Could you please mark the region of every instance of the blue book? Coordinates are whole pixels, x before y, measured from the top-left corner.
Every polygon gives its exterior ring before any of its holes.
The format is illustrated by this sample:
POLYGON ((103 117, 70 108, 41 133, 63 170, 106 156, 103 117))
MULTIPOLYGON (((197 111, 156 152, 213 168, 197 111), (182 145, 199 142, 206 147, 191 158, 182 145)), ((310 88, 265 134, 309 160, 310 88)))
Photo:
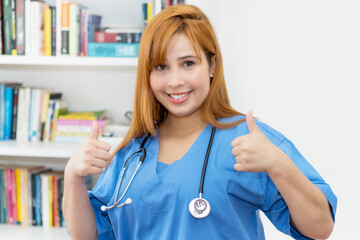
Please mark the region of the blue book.
POLYGON ((41 207, 42 206, 41 199, 41 183, 40 176, 41 175, 37 174, 33 177, 35 177, 35 224, 32 225, 36 225, 40 226, 42 225, 42 221, 41 216, 42 218, 41 207))
POLYGON ((5 84, 0 84, 0 140, 4 140, 5 138, 4 130, 5 126, 5 84))
POLYGON ((100 27, 101 25, 102 16, 100 15, 90 14, 88 17, 88 42, 94 42, 94 39, 96 27, 100 27))
POLYGON ((5 108, 4 127, 4 139, 6 140, 10 140, 11 138, 12 124, 13 106, 13 87, 6 87, 5 90, 5 108))
POLYGON ((136 57, 138 56, 139 48, 139 43, 99 43, 89 42, 88 45, 88 56, 91 57, 136 57))

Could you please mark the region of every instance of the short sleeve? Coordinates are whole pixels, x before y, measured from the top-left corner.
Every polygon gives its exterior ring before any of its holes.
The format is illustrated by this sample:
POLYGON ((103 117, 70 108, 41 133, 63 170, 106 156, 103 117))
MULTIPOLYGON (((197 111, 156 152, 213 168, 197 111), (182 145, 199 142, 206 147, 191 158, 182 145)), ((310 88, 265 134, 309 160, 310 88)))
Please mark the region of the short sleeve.
POLYGON ((104 204, 106 206, 110 200, 113 194, 116 182, 115 182, 117 178, 113 177, 117 170, 119 164, 117 159, 119 158, 120 153, 118 153, 113 160, 100 177, 92 191, 88 191, 89 198, 95 214, 96 223, 98 238, 100 240, 104 239, 109 240, 116 239, 114 235, 113 229, 111 223, 108 213, 108 211, 102 211, 101 208, 104 204))
MULTIPOLYGON (((300 234, 290 223, 290 216, 289 211, 286 204, 284 200, 281 196, 272 180, 268 177, 266 188, 266 195, 264 204, 261 210, 262 210, 269 219, 275 226, 279 230, 295 239, 310 239, 300 234)), ((335 220, 335 216, 337 204, 337 199, 330 187, 310 164, 300 153, 296 148, 292 142, 285 138, 278 146, 282 151, 286 153, 289 157, 308 179, 323 192, 327 199, 329 203, 331 209, 331 213, 334 220, 335 220)))
POLYGON ((101 206, 106 205, 98 199, 96 197, 90 190, 89 192, 89 196, 91 204, 94 210, 96 222, 97 231, 97 235, 99 240, 109 240, 116 239, 114 235, 114 234, 107 211, 101 211, 101 206))

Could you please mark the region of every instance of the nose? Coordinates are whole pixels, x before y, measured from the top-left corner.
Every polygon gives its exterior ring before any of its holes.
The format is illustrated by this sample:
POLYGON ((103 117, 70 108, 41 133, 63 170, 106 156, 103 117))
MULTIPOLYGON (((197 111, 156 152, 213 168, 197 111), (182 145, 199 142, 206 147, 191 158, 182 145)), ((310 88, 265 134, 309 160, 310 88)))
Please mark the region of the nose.
POLYGON ((170 72, 169 76, 168 74, 168 86, 172 88, 176 88, 183 85, 184 84, 183 79, 181 73, 182 72, 178 69, 172 69, 170 72))

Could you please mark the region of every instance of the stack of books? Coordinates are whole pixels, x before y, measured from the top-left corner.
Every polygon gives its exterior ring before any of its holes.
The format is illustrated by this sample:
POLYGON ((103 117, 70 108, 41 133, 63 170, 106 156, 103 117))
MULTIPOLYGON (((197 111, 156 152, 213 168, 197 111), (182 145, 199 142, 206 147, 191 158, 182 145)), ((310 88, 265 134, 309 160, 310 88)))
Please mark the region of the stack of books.
MULTIPOLYGON (((0 0, 0 54, 13 55, 40 56, 79 56, 112 57, 137 57, 139 41, 110 40, 107 36, 105 42, 94 42, 96 28, 101 27, 102 15, 96 14, 91 14, 87 6, 77 3, 69 1, 56 0, 56 4, 52 5, 43 0, 0 0)), ((128 29, 116 29, 117 33, 123 33, 128 29)), ((132 30, 129 34, 133 34, 132 30)))
POLYGON ((67 114, 59 116, 56 125, 56 130, 54 134, 54 142, 66 142, 77 143, 82 142, 86 138, 90 136, 92 128, 93 121, 97 121, 101 129, 104 129, 106 125, 108 125, 111 121, 106 115, 106 110, 99 110, 101 111, 85 112, 71 112, 67 114))
POLYGON ((64 173, 61 171, 53 171, 42 166, 28 166, 6 165, 0 165, 0 223, 14 224, 18 225, 29 226, 60 227, 65 225, 62 210, 62 200, 64 184, 64 173))
POLYGON ((35 142, 42 141, 47 142, 52 141, 54 133, 53 129, 55 128, 56 122, 59 115, 67 113, 68 104, 62 100, 62 93, 48 89, 26 86, 16 82, 0 82, 0 140, 6 140, 29 141, 35 142))

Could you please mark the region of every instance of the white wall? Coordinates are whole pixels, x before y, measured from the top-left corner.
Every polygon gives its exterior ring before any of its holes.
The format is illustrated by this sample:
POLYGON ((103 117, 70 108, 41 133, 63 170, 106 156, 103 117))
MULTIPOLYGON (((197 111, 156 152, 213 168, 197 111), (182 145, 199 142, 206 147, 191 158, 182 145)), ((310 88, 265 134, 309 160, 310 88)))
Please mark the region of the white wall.
MULTIPOLYGON (((330 239, 356 239, 358 231, 358 217, 360 212, 357 205, 360 195, 358 173, 360 158, 357 151, 360 147, 360 129, 359 125, 360 115, 360 97, 359 90, 360 70, 360 1, 354 0, 245 0, 209 1, 201 0, 201 8, 209 15, 216 29, 223 52, 226 80, 233 107, 244 113, 251 109, 255 110, 254 115, 281 132, 291 140, 331 186, 338 198, 338 205, 335 228, 330 239)), ((290 239, 276 231, 268 221, 264 219, 265 229, 268 239, 290 239)))

